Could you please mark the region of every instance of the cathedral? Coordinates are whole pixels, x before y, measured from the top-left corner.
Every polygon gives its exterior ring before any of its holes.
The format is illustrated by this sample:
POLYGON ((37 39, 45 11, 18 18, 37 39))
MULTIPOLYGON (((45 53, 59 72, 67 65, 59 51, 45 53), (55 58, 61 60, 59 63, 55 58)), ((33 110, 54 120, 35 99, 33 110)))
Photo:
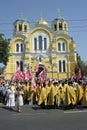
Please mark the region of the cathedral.
POLYGON ((49 78, 53 78, 60 79, 69 78, 71 77, 71 73, 74 69, 77 62, 77 60, 76 53, 77 55, 76 49, 76 45, 73 39, 68 33, 68 24, 67 20, 66 20, 59 15, 57 19, 56 17, 51 23, 51 25, 45 20, 41 16, 39 20, 35 22, 33 26, 31 27, 28 21, 27 21, 22 18, 17 19, 19 20, 14 21, 13 26, 14 27, 13 32, 13 36, 11 40, 10 41, 10 55, 9 60, 6 67, 6 77, 4 77, 8 80, 11 79, 12 75, 17 71, 17 67, 23 72, 27 65, 30 68, 34 76, 36 76, 35 68, 38 64, 39 66, 39 71, 43 70, 43 67, 47 68, 46 69, 46 77, 49 78))

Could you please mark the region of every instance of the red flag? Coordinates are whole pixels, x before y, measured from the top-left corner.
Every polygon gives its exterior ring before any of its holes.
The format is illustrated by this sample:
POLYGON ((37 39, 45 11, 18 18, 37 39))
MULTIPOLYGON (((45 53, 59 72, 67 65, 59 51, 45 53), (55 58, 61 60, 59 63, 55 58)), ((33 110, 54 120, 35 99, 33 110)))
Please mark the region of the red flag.
POLYGON ((19 81, 23 81, 24 77, 23 73, 21 73, 23 72, 19 70, 12 76, 12 80, 13 82, 18 80, 19 81))
POLYGON ((30 91, 34 91, 35 87, 36 87, 36 83, 34 78, 32 78, 30 89, 30 91))
POLYGON ((74 71, 73 71, 71 75, 71 81, 74 81, 76 79, 76 75, 74 71))
POLYGON ((14 74, 11 79, 13 83, 14 82, 16 81, 16 75, 14 74))
POLYGON ((42 87, 45 80, 46 76, 45 78, 45 70, 44 69, 39 73, 38 77, 40 81, 40 84, 42 87))
POLYGON ((28 82, 29 78, 29 76, 27 72, 25 70, 24 73, 24 80, 28 82))
POLYGON ((39 68, 39 64, 37 64, 35 68, 35 71, 38 72, 39 68))
POLYGON ((30 69, 28 71, 24 71, 24 80, 28 82, 30 78, 34 77, 33 76, 33 75, 30 69))
POLYGON ((43 70, 46 72, 46 67, 44 66, 43 70))
POLYGON ((30 77, 34 76, 33 75, 31 70, 30 69, 28 70, 29 76, 30 77))
POLYGON ((44 78, 44 70, 43 70, 39 73, 38 77, 40 78, 44 78))
POLYGON ((44 69, 39 73, 38 77, 42 83, 43 81, 44 83, 44 81, 46 77, 45 78, 46 71, 44 69))
POLYGON ((78 79, 81 79, 82 77, 81 69, 79 69, 78 72, 78 79))

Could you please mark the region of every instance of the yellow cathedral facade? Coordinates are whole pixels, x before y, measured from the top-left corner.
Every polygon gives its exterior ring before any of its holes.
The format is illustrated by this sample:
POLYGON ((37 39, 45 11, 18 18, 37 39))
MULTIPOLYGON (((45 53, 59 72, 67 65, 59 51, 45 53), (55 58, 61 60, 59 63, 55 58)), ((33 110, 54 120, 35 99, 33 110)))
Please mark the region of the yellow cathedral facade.
POLYGON ((17 20, 13 23, 14 30, 13 31, 13 37, 10 41, 10 55, 9 60, 6 67, 6 79, 10 80, 12 76, 16 71, 16 66, 18 66, 21 71, 25 71, 24 70, 29 64, 29 67, 31 70, 34 76, 35 76, 36 72, 35 73, 35 68, 37 65, 38 64, 39 65, 39 69, 43 69, 44 65, 46 68, 46 77, 49 78, 53 78, 60 79, 69 78, 71 77, 71 73, 74 69, 77 62, 76 51, 76 45, 72 37, 69 36, 68 31, 68 22, 63 18, 59 17, 53 20, 51 24, 51 25, 41 17, 40 18, 39 20, 34 23, 33 27, 30 26, 29 22, 21 18, 17 20))

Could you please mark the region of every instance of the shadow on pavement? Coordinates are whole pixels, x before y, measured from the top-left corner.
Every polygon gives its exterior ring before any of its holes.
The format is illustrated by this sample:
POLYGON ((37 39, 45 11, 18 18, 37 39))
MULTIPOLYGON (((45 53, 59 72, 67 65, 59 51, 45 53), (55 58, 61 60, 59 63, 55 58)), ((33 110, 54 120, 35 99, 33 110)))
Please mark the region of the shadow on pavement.
POLYGON ((7 111, 18 112, 15 108, 10 108, 6 106, 1 106, 0 108, 7 110, 7 111))

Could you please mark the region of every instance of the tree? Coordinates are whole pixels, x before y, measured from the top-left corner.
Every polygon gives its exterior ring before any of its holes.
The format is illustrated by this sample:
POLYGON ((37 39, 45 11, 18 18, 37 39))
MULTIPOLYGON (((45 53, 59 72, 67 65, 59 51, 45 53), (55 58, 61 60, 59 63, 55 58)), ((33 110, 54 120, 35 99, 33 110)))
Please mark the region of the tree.
POLYGON ((75 73, 77 74, 79 69, 81 69, 82 74, 83 76, 87 76, 87 66, 86 61, 85 63, 82 59, 81 61, 81 57, 77 54, 77 63, 75 67, 75 73))
POLYGON ((9 56, 9 51, 10 47, 9 49, 9 43, 7 39, 4 39, 4 34, 0 34, 0 63, 4 63, 2 64, 7 65, 8 60, 9 56))

